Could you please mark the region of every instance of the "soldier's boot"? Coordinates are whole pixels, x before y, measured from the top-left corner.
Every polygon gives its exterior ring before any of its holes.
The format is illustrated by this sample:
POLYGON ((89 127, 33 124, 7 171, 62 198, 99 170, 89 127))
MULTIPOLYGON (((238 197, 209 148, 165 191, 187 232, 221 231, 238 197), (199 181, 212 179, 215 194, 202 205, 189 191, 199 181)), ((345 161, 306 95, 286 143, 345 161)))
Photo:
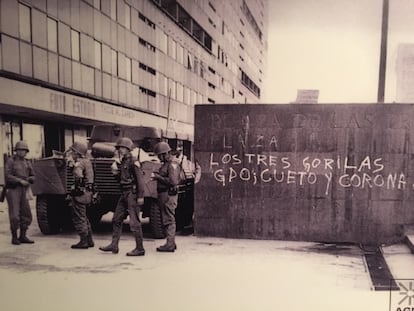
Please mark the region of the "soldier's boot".
POLYGON ((99 250, 106 252, 113 252, 111 253, 116 254, 120 251, 119 250, 118 246, 119 242, 122 228, 121 230, 115 229, 113 231, 112 240, 110 244, 104 247, 99 247, 99 250))
POLYGON ((95 246, 92 235, 92 231, 89 229, 87 237, 88 245, 88 247, 92 247, 91 248, 95 246))
POLYGON ((33 244, 34 242, 34 241, 28 238, 26 234, 27 233, 27 229, 20 229, 20 235, 19 239, 20 243, 29 244, 33 244))
POLYGON ((169 224, 166 229, 167 238, 166 239, 166 243, 163 245, 156 248, 158 249, 155 249, 159 252, 173 252, 175 251, 177 247, 175 241, 175 236, 176 226, 174 222, 173 224, 169 224))
POLYGON ((136 245, 135 249, 134 249, 126 254, 128 256, 143 256, 145 255, 145 251, 143 247, 143 244, 142 231, 140 232, 136 232, 134 233, 136 245))
POLYGON ((12 238, 11 243, 14 245, 20 245, 21 243, 17 236, 17 230, 13 230, 11 231, 12 235, 12 238))
POLYGON ((88 245, 88 240, 87 235, 82 234, 81 236, 80 234, 80 240, 77 244, 71 245, 71 248, 74 249, 87 249, 89 244, 88 245))

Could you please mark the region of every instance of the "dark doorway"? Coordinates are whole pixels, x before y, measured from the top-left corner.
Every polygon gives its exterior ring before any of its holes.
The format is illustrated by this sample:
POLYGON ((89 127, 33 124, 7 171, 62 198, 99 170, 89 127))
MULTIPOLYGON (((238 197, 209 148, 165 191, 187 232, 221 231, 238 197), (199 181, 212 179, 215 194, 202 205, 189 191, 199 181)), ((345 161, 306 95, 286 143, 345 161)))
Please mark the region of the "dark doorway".
POLYGON ((64 141, 64 128, 62 125, 51 123, 49 123, 44 125, 45 145, 45 153, 46 157, 51 156, 52 156, 54 150, 60 151, 64 151, 65 146, 64 141))

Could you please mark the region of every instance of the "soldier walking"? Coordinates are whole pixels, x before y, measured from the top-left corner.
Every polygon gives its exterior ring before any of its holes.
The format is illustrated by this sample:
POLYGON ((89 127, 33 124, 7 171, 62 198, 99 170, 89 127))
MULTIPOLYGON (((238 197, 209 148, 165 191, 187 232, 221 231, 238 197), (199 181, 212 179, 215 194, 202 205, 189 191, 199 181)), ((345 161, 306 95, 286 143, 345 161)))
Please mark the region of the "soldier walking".
POLYGON ((7 192, 6 195, 8 206, 10 226, 12 235, 11 243, 14 245, 18 245, 22 243, 32 244, 35 242, 28 238, 26 234, 28 228, 32 221, 32 215, 27 197, 27 192, 30 186, 35 181, 34 172, 31 163, 25 158, 29 150, 27 143, 24 141, 18 141, 15 146, 15 155, 7 160, 5 167, 5 176, 7 192), (20 237, 17 236, 17 231, 20 227, 20 237))
POLYGON ((158 199, 160 206, 163 226, 166 233, 166 243, 163 245, 158 247, 156 251, 163 252, 173 252, 176 250, 175 235, 176 231, 175 210, 177 206, 178 197, 177 188, 180 177, 180 170, 177 158, 171 154, 171 147, 165 142, 160 142, 154 146, 154 151, 157 155, 162 163, 162 165, 158 172, 154 172, 152 176, 153 179, 157 180, 157 185, 158 199))
POLYGON ((92 202, 94 175, 92 164, 90 160, 86 158, 87 148, 87 144, 80 142, 75 142, 71 147, 73 162, 69 164, 72 168, 72 173, 74 177, 74 186, 71 192, 72 208, 72 221, 75 228, 80 237, 80 241, 76 244, 72 245, 71 248, 76 249, 86 249, 90 247, 94 247, 94 242, 93 242, 91 225, 87 216, 87 206, 92 202))
POLYGON ((145 252, 143 245, 143 235, 141 223, 139 218, 140 208, 144 203, 144 181, 143 172, 139 161, 132 156, 131 152, 133 144, 132 140, 126 136, 118 140, 116 144, 116 148, 119 154, 119 160, 113 163, 113 172, 119 180, 121 189, 121 196, 116 206, 112 221, 113 227, 112 240, 110 244, 104 247, 98 248, 105 252, 111 252, 116 254, 120 251, 118 247, 122 229, 123 221, 129 214, 130 220, 130 227, 135 237, 136 247, 125 255, 130 256, 144 256, 145 252))

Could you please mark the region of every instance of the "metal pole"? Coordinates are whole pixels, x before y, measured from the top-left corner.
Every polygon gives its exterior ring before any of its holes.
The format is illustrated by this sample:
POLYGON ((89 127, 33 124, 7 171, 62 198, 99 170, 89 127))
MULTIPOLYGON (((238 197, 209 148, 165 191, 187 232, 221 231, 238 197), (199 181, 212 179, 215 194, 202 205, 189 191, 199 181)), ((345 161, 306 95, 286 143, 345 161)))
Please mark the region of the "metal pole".
POLYGON ((389 9, 389 0, 383 0, 382 19, 381 42, 380 56, 379 71, 378 90, 377 103, 384 103, 386 72, 387 48, 388 23, 389 9))

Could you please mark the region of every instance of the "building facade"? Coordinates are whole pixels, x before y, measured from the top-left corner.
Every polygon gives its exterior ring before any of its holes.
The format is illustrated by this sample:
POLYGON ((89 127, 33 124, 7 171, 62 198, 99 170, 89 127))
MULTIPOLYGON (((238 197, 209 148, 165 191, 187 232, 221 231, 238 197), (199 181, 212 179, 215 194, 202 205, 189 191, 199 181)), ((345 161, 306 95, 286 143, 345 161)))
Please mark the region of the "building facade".
POLYGON ((414 90, 413 86, 414 82, 414 44, 399 44, 397 51, 396 78, 397 76, 396 91, 396 98, 397 102, 402 103, 414 103, 414 90))
MULTIPOLYGON (((153 126, 161 129, 167 138, 193 139, 194 105, 204 103, 259 103, 266 68, 267 0, 232 0, 228 1, 208 0, 0 0, 0 154, 9 156, 16 141, 24 138, 29 144, 30 150, 29 157, 36 158, 52 155, 52 150, 65 150, 76 140, 86 140, 93 125, 102 123, 153 126)), ((0 183, 2 185, 4 162, 0 156, 0 183)))

